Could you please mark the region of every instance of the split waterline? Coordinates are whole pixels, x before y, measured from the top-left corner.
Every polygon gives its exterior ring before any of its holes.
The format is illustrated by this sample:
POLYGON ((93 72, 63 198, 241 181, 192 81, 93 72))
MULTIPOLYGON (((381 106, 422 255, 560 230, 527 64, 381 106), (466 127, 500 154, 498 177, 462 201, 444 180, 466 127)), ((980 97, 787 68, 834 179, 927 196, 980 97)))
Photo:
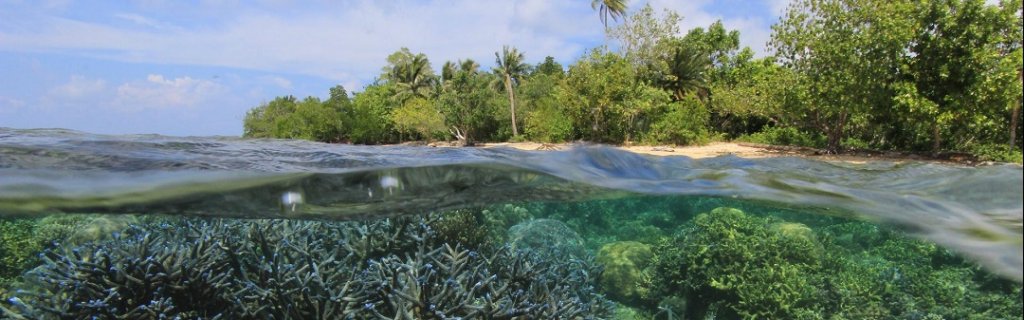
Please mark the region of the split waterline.
MULTIPOLYGON (((136 220, 113 226, 98 242, 126 241, 127 234, 159 234, 153 238, 171 242, 200 239, 207 231, 184 235, 153 227, 154 223, 206 226, 201 221, 223 221, 237 230, 247 221, 269 230, 311 230, 322 226, 281 227, 257 225, 263 220, 277 223, 372 224, 389 217, 393 221, 468 215, 490 233, 476 242, 515 243, 514 226, 529 221, 548 219, 563 224, 580 239, 580 258, 599 256, 593 265, 608 268, 615 263, 600 258, 615 248, 687 248, 671 257, 684 261, 700 250, 678 243, 699 243, 708 236, 694 230, 711 230, 725 221, 760 227, 727 231, 738 236, 762 233, 788 243, 792 234, 808 234, 818 251, 859 241, 874 228, 932 242, 966 260, 957 263, 976 265, 1017 287, 1024 276, 1022 264, 1022 167, 1015 165, 968 167, 929 163, 838 163, 795 158, 747 159, 727 156, 697 160, 684 157, 643 156, 603 146, 578 146, 562 151, 527 151, 499 148, 453 148, 357 146, 282 140, 258 140, 218 137, 106 136, 63 130, 0 129, 0 216, 6 220, 82 216, 87 213, 129 217, 136 220), (613 245, 625 241, 639 245, 613 245)), ((577 286, 593 280, 597 294, 634 307, 657 319, 657 309, 676 300, 711 299, 691 284, 688 294, 659 292, 667 287, 649 286, 641 293, 610 293, 595 279, 573 278, 577 286)), ((78 242, 49 247, 55 255, 38 263, 58 263, 57 252, 76 245, 111 253, 113 247, 78 242)), ((467 229, 460 238, 427 241, 423 246, 470 242, 467 229)), ((877 246, 904 246, 898 241, 877 235, 877 246)), ((744 292, 716 277, 720 287, 705 289, 744 292)), ((865 255, 886 256, 876 249, 856 247, 865 255)), ((562 293, 579 299, 592 293, 584 290, 562 293)), ((440 259, 441 251, 419 254, 421 259, 440 259)), ((888 277, 912 277, 893 270, 880 270, 888 277)), ((423 223, 438 233, 451 225, 423 223)), ((690 306, 689 315, 726 311, 697 310, 690 306)), ((556 263, 549 270, 578 271, 556 263)), ((823 262, 813 262, 814 270, 830 268, 823 262)), ((654 260, 664 264, 668 257, 653 253, 654 260)), ((340 231, 332 235, 350 237, 359 233, 340 231)), ((645 272, 661 272, 654 261, 645 272)), ((814 261, 831 261, 826 251, 814 261)))

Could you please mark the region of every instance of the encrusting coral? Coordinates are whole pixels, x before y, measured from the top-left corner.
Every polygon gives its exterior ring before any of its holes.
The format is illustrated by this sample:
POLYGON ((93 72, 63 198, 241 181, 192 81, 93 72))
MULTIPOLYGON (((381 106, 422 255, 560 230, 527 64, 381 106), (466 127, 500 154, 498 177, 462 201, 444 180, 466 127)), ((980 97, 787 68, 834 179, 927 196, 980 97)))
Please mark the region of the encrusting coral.
POLYGON ((535 254, 501 246, 488 252, 469 250, 459 244, 441 243, 432 227, 436 217, 391 218, 373 222, 338 222, 263 220, 242 221, 189 219, 174 223, 156 223, 132 227, 107 240, 43 253, 44 265, 28 273, 22 290, 0 305, 0 314, 14 319, 93 319, 98 318, 121 319, 196 319, 552 319, 601 318, 610 314, 614 305, 597 293, 593 285, 600 271, 586 257, 557 261, 541 259, 535 254))

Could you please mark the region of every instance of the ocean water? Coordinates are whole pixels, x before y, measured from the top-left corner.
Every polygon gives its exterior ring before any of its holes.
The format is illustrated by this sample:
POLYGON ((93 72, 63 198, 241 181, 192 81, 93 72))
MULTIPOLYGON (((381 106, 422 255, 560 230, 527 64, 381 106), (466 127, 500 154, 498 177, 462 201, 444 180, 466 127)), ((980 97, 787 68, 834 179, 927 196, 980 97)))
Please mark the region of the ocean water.
POLYGON ((1021 318, 1022 246, 1022 169, 1018 164, 969 167, 927 163, 836 163, 797 158, 746 159, 728 156, 707 159, 643 156, 604 146, 581 145, 559 151, 526 151, 498 148, 446 148, 342 145, 282 140, 252 140, 224 137, 106 136, 66 130, 24 130, 0 128, 0 296, 0 318, 253 318, 257 319, 420 318, 611 318, 615 319, 748 318, 1021 318))

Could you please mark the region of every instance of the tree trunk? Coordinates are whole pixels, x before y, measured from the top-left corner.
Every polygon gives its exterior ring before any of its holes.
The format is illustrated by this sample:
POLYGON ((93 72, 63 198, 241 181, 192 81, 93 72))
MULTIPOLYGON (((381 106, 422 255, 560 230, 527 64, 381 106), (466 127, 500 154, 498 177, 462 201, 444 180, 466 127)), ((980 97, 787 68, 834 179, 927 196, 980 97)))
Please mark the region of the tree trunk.
POLYGON ((836 122, 827 132, 827 153, 834 154, 838 154, 840 150, 841 146, 841 141, 846 120, 848 115, 845 111, 840 113, 836 122))
POLYGON ((933 124, 932 133, 933 137, 933 143, 932 150, 933 154, 938 154, 941 150, 941 128, 938 122, 933 124))
POLYGON ((513 136, 518 136, 517 123, 516 119, 515 104, 515 98, 514 94, 510 75, 506 74, 505 77, 505 86, 509 96, 511 117, 513 136))

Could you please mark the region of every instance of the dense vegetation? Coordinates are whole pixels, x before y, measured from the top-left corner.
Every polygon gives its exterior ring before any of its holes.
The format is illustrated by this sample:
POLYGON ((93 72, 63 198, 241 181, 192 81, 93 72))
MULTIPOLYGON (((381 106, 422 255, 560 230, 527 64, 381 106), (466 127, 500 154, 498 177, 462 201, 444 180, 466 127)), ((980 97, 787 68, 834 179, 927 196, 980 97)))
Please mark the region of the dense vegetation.
POLYGON ((719 23, 681 33, 677 26, 682 16, 667 10, 659 15, 649 5, 626 15, 623 1, 593 1, 605 23, 610 18, 622 21, 605 29, 616 50, 595 47, 566 68, 549 57, 535 65, 526 64, 524 53, 508 45, 496 53, 493 70, 483 69, 471 59, 444 62, 438 75, 425 55, 403 48, 391 55, 377 80, 350 98, 342 86, 330 89, 330 99, 280 97, 254 108, 245 116, 245 137, 302 139, 367 144, 393 143, 412 140, 456 140, 464 145, 479 141, 528 140, 554 142, 582 140, 607 143, 698 144, 713 139, 732 139, 777 144, 792 143, 840 152, 846 148, 939 152, 950 151, 969 152, 1006 160, 1020 155, 1022 35, 1021 0, 1009 0, 990 6, 982 0, 796 0, 774 27, 769 47, 774 55, 755 58, 752 49, 739 47, 739 33, 719 23))

